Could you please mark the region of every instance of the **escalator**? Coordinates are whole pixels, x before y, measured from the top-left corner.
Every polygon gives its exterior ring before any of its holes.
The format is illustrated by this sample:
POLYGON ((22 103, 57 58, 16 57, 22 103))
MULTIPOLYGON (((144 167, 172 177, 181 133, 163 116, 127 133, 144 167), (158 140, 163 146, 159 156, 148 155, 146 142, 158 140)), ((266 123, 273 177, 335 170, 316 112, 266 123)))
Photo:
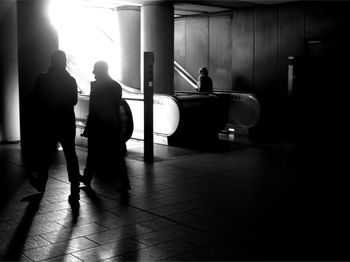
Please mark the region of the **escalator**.
MULTIPOLYGON (((217 116, 220 120, 221 125, 224 125, 223 129, 227 130, 240 129, 244 129, 248 130, 254 126, 255 126, 259 119, 260 113, 260 103, 256 98, 254 94, 250 93, 239 92, 233 91, 222 91, 216 90, 209 94, 207 93, 206 95, 212 95, 217 97, 220 101, 219 112, 217 116)), ((199 96, 204 93, 199 93, 197 90, 196 79, 180 65, 174 60, 174 66, 175 74, 178 74, 187 83, 185 91, 176 91, 175 94, 178 97, 191 95, 194 96, 199 96)))
MULTIPOLYGON (((210 94, 206 93, 200 93, 195 90, 196 87, 195 80, 185 69, 175 62, 174 65, 174 70, 182 76, 192 87, 194 91, 181 92, 177 92, 173 95, 154 94, 153 98, 154 126, 154 143, 173 145, 180 145, 196 141, 200 143, 207 139, 215 139, 219 131, 226 128, 239 127, 249 128, 255 125, 259 116, 260 107, 258 102, 253 95, 249 94, 223 91, 210 94)), ((143 113, 144 108, 143 99, 143 93, 139 90, 125 85, 119 82, 123 90, 121 110, 122 130, 122 137, 125 142, 130 138, 139 139, 143 139, 144 124, 143 113)), ((86 146, 86 139, 80 137, 85 125, 88 112, 89 95, 79 95, 78 103, 75 109, 77 121, 77 135, 76 144, 86 146)))

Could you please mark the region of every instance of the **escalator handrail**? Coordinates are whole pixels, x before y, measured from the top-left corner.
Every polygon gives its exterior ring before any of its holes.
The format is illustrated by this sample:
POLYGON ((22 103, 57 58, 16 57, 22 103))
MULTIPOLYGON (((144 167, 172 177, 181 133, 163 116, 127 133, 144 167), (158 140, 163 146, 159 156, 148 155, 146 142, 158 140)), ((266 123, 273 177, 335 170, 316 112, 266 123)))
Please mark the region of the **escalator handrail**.
MULTIPOLYGON (((123 96, 123 99, 133 101, 144 101, 143 95, 144 95, 142 91, 138 89, 133 88, 124 84, 119 80, 117 81, 121 86, 123 91, 128 94, 132 96, 131 97, 123 96)), ((174 95, 168 95, 156 93, 154 93, 155 96, 160 97, 164 97, 169 98, 175 102, 178 107, 180 115, 184 114, 183 113, 183 106, 179 99, 174 95)))
POLYGON ((174 60, 174 70, 178 72, 196 91, 198 89, 197 84, 197 80, 185 69, 178 63, 174 60))
POLYGON ((214 94, 214 95, 218 94, 237 95, 244 95, 248 96, 257 97, 252 93, 243 92, 239 91, 234 91, 220 90, 216 90, 210 93, 208 92, 201 92, 201 93, 194 91, 177 91, 176 90, 175 95, 178 94, 185 93, 183 94, 194 95, 210 94, 214 94))
POLYGON ((196 84, 197 83, 197 79, 194 77, 183 67, 176 61, 174 59, 174 68, 178 69, 179 70, 189 78, 192 82, 192 83, 196 84))

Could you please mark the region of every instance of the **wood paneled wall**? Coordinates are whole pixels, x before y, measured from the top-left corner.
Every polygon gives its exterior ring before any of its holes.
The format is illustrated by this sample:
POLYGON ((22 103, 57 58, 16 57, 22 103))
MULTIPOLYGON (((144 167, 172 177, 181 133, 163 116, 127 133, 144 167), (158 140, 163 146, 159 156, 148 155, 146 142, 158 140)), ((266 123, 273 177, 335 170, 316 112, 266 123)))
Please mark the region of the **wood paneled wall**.
POLYGON ((245 91, 249 91, 253 89, 254 75, 253 76, 254 68, 254 43, 255 21, 255 9, 244 9, 240 12, 236 12, 233 14, 234 18, 232 25, 232 83, 226 83, 226 85, 230 86, 231 90, 245 91))
MULTIPOLYGON (((256 94, 261 103, 262 120, 259 125, 272 127, 288 121, 286 115, 287 95, 288 57, 292 56, 303 59, 307 54, 308 41, 314 39, 343 39, 348 38, 346 32, 350 23, 350 3, 340 2, 321 2, 300 2, 260 7, 238 9, 228 13, 179 18, 175 19, 175 59, 192 74, 196 77, 198 68, 202 66, 208 66, 210 75, 213 79, 214 90, 226 90, 250 92, 256 94)), ((298 93, 309 93, 305 90, 316 87, 302 86, 298 93)), ((183 90, 180 80, 175 85, 175 91, 183 90)))
POLYGON ((209 30, 208 16, 203 18, 192 18, 186 19, 185 40, 186 55, 185 58, 186 68, 191 75, 198 76, 198 69, 203 66, 208 66, 209 60, 208 52, 209 48, 209 33, 208 28, 209 30))
POLYGON ((214 16, 209 19, 209 36, 208 63, 208 67, 211 76, 216 89, 221 90, 231 90, 231 86, 226 84, 232 82, 231 76, 232 77, 232 35, 231 31, 232 25, 232 16, 224 16, 222 17, 214 16))
MULTIPOLYGON (((181 18, 175 19, 175 60, 188 70, 193 76, 198 76, 198 69, 203 66, 207 66, 214 83, 214 90, 225 90, 261 92, 274 92, 278 87, 278 83, 285 84, 288 61, 288 56, 294 55, 298 56, 303 54, 304 38, 304 6, 296 4, 258 8, 239 9, 231 13, 181 18)), ((176 86, 174 90, 181 90, 181 86, 176 86)))

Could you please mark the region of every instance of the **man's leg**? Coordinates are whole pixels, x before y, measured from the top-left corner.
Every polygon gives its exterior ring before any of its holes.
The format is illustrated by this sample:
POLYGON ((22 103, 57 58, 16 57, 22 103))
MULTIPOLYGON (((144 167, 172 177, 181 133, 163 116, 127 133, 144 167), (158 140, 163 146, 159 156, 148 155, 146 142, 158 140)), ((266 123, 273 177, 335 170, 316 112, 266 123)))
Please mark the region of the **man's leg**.
POLYGON ((75 130, 71 129, 63 133, 60 139, 60 142, 63 148, 67 165, 68 177, 69 181, 71 184, 71 191, 70 200, 75 199, 73 200, 80 199, 79 194, 80 190, 79 186, 80 182, 80 175, 79 164, 76 152, 75 145, 75 130))
POLYGON ((89 187, 93 178, 93 174, 96 172, 97 150, 96 139, 94 136, 90 136, 88 139, 88 153, 86 161, 86 166, 84 170, 84 174, 82 178, 82 182, 87 186, 89 187))
POLYGON ((117 156, 118 162, 118 166, 119 170, 120 174, 119 172, 120 177, 119 177, 121 185, 121 189, 124 193, 131 189, 129 180, 127 172, 127 168, 126 165, 125 160, 122 154, 121 153, 117 156))
POLYGON ((119 137, 112 137, 110 146, 109 147, 109 156, 113 158, 110 159, 110 164, 113 164, 113 167, 115 162, 117 163, 116 168, 116 172, 121 185, 120 189, 122 193, 127 193, 130 188, 130 185, 127 172, 127 169, 124 157, 120 149, 122 144, 120 139, 117 138, 119 137))
POLYGON ((52 149, 57 142, 57 138, 53 132, 50 136, 48 127, 41 129, 41 132, 39 140, 39 157, 40 161, 38 169, 38 174, 36 177, 32 176, 29 179, 30 184, 40 192, 44 192, 46 187, 46 184, 48 179, 48 175, 49 167, 52 155, 52 149))

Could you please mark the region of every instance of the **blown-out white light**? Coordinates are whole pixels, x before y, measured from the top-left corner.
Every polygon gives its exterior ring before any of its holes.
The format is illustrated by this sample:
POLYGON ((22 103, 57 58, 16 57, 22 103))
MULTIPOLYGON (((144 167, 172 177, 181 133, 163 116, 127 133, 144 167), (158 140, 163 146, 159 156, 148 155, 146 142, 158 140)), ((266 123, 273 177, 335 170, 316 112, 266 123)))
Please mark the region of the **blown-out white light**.
POLYGON ((117 54, 116 27, 117 29, 115 14, 112 9, 86 7, 83 0, 51 0, 49 10, 49 16, 52 23, 58 32, 59 42, 59 48, 66 52, 68 60, 67 63, 67 69, 78 82, 78 86, 82 89, 84 93, 89 93, 90 89, 90 82, 94 80, 92 72, 94 63, 100 60, 106 61, 109 65, 109 71, 111 76, 116 80, 117 70, 117 54))

